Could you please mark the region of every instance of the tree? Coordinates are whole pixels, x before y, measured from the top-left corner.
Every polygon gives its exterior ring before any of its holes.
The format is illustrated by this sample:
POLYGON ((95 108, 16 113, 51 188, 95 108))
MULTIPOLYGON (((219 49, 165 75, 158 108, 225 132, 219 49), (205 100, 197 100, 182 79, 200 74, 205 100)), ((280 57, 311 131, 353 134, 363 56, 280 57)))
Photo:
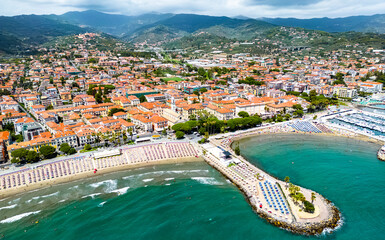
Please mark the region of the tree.
POLYGON ((208 91, 206 88, 201 88, 200 91, 202 93, 204 93, 208 91))
POLYGON ((316 196, 314 192, 312 192, 311 195, 311 202, 313 203, 316 198, 316 196))
POLYGON ((46 110, 50 110, 54 109, 53 105, 52 104, 48 106, 47 105, 46 110))
POLYGON ((142 95, 139 99, 141 103, 146 102, 147 102, 147 100, 145 96, 146 95, 142 95))
POLYGON ((248 113, 244 111, 240 111, 238 114, 238 116, 243 118, 248 117, 249 117, 249 114, 248 113))
POLYGON ((59 150, 64 153, 67 154, 68 154, 71 148, 71 146, 67 143, 62 143, 60 146, 59 150))
POLYGON ((40 159, 39 154, 37 152, 33 151, 28 151, 28 153, 26 157, 26 161, 29 163, 34 163, 39 161, 40 159))
POLYGON ((175 133, 177 139, 182 139, 184 137, 185 133, 181 131, 177 131, 176 134, 175 133))
POLYGON ((73 155, 73 154, 77 153, 76 149, 74 148, 70 148, 69 152, 68 153, 69 155, 73 155))
POLYGON ((57 156, 56 149, 54 147, 50 146, 44 146, 40 147, 39 151, 42 156, 43 156, 43 159, 48 159, 55 158, 57 156))
POLYGON ((125 110, 121 108, 113 108, 109 111, 108 116, 112 116, 116 113, 119 112, 125 112, 125 110))
POLYGON ((166 136, 167 134, 167 133, 166 129, 163 129, 162 131, 162 135, 166 136))
POLYGON ((303 110, 303 107, 299 104, 294 104, 292 108, 295 110, 303 110))
POLYGON ((23 163, 26 159, 28 152, 29 151, 23 148, 20 149, 15 150, 11 153, 12 159, 13 157, 12 162, 15 163, 23 163))
POLYGON ((92 146, 89 144, 85 144, 84 149, 84 150, 88 151, 92 149, 92 146))
POLYGON ((286 188, 287 188, 290 181, 290 177, 288 176, 286 176, 284 180, 286 183, 286 188))
POLYGON ((304 203, 304 211, 310 213, 314 213, 315 209, 314 205, 310 202, 305 200, 303 203, 304 203))
POLYGON ((234 150, 234 151, 236 155, 240 155, 240 150, 239 146, 236 146, 234 150))
POLYGON ((73 82, 72 84, 72 88, 79 88, 80 87, 77 82, 73 82))
POLYGON ((97 103, 102 103, 103 102, 102 95, 100 93, 96 93, 95 95, 95 99, 97 103))
POLYGON ((302 117, 304 114, 303 110, 296 110, 293 114, 295 115, 293 116, 302 117))

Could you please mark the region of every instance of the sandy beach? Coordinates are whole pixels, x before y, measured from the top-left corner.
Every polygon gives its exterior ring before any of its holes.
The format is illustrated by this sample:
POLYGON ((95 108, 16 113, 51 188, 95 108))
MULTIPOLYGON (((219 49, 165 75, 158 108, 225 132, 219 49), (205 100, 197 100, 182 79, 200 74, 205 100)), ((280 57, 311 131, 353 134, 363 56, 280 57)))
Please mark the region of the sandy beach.
POLYGON ((0 199, 19 194, 24 193, 38 189, 42 189, 50 187, 54 185, 65 183, 82 179, 90 178, 113 172, 123 171, 129 169, 144 167, 150 167, 156 165, 164 165, 181 163, 196 162, 202 162, 205 160, 201 157, 184 157, 186 158, 175 159, 177 158, 171 159, 167 159, 161 160, 154 162, 142 163, 138 163, 130 165, 118 166, 100 170, 96 173, 90 172, 85 173, 81 173, 71 176, 66 176, 56 179, 51 179, 37 183, 30 184, 25 186, 8 189, 2 190, 0 193, 0 199))
MULTIPOLYGON (((94 165, 99 165, 98 170, 95 172, 93 166, 82 172, 74 172, 71 175, 67 168, 67 174, 53 178, 41 179, 38 181, 27 184, 21 184, 21 186, 16 186, 7 188, 0 190, 0 199, 13 195, 28 192, 33 190, 46 188, 58 184, 65 183, 81 179, 89 178, 102 175, 108 173, 126 170, 128 169, 135 168, 145 167, 164 164, 173 164, 185 162, 191 162, 204 161, 202 157, 197 157, 195 150, 190 150, 194 148, 188 143, 182 143, 191 148, 184 153, 180 151, 172 153, 178 157, 174 157, 170 158, 171 153, 164 152, 163 154, 159 153, 151 153, 157 156, 144 156, 141 159, 135 158, 135 162, 131 160, 128 165, 123 162, 129 156, 123 154, 117 157, 105 158, 105 160, 98 159, 98 164, 96 160, 86 159, 89 161, 95 161, 94 165), (118 164, 118 158, 121 163, 118 164), (104 160, 104 164, 100 164, 104 160), (150 159, 145 158, 150 157, 150 159), (111 164, 113 162, 116 164, 111 164)), ((146 148, 156 148, 153 146, 159 147, 159 149, 163 149, 163 145, 151 145, 134 148, 134 152, 142 151, 146 148)), ((62 168, 67 166, 63 163, 60 163, 62 168)), ((180 145, 167 145, 173 147, 180 145)), ((127 151, 132 151, 132 149, 128 149, 127 151)), ((175 144, 181 144, 180 142, 175 144)), ((75 171, 75 168, 71 169, 75 171)))

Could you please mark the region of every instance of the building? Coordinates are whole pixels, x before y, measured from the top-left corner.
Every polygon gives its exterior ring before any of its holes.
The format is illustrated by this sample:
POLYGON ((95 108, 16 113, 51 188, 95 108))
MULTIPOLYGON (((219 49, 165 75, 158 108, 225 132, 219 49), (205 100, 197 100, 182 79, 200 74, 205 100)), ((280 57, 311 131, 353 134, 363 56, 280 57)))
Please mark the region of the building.
POLYGON ((346 87, 335 87, 333 90, 333 96, 335 93, 338 97, 345 98, 353 98, 357 96, 357 90, 355 89, 350 89, 346 87))
POLYGON ((44 130, 41 126, 41 125, 35 122, 31 122, 33 123, 28 123, 24 124, 22 130, 22 134, 24 138, 24 141, 29 141, 40 135, 44 130))
POLYGON ((362 83, 360 86, 360 90, 361 92, 374 93, 382 91, 383 85, 382 83, 374 82, 367 82, 369 81, 362 83))

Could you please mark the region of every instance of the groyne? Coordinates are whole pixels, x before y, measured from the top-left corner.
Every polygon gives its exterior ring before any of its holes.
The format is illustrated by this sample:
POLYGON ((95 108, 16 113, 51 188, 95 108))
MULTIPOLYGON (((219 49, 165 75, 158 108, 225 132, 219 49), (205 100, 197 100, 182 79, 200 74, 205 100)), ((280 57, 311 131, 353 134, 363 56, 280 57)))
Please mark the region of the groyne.
MULTIPOLYGON (((231 157, 236 159, 237 163, 228 165, 221 159, 215 156, 210 148, 202 146, 205 151, 204 158, 206 162, 234 184, 243 194, 250 205, 257 214, 271 224, 275 226, 286 230, 296 234, 307 235, 318 235, 326 230, 330 232, 337 228, 341 223, 341 214, 337 207, 330 201, 317 193, 317 199, 315 204, 319 210, 319 214, 309 218, 301 218, 297 210, 298 208, 290 198, 287 189, 281 188, 285 183, 273 177, 259 169, 240 156, 236 156, 230 148, 225 150, 232 154, 231 157), (266 202, 267 198, 263 190, 263 184, 269 181, 272 185, 277 184, 276 192, 278 196, 280 191, 284 197, 280 201, 282 205, 288 205, 287 210, 276 210, 266 202)), ((299 188, 305 195, 310 195, 313 191, 303 188, 299 188)))

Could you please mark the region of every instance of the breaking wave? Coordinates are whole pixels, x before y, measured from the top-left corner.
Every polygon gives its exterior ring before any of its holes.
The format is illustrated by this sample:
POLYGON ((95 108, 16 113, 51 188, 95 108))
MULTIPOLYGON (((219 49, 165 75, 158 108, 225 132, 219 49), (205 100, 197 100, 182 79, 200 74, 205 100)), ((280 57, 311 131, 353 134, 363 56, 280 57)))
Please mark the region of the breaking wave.
POLYGON ((11 223, 19 220, 23 218, 31 215, 37 214, 41 211, 36 211, 34 212, 29 212, 21 214, 5 219, 1 221, 0 222, 0 223, 4 224, 2 223, 11 223))

